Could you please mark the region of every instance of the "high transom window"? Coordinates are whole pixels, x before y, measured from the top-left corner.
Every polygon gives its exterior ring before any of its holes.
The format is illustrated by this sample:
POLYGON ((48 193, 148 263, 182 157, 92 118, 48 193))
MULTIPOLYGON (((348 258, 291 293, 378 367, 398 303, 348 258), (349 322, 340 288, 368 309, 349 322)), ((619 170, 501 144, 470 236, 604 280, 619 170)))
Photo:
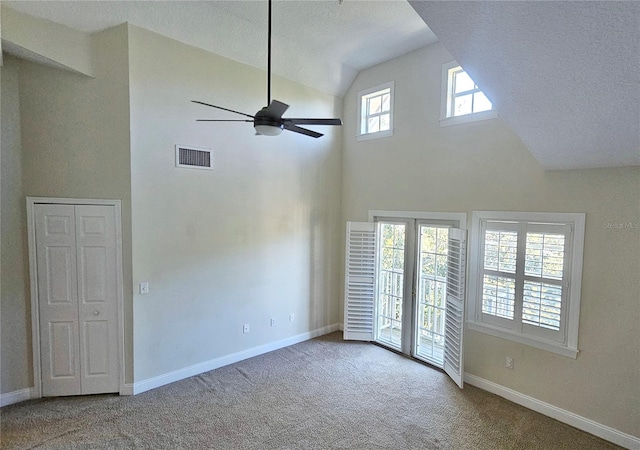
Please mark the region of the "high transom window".
POLYGON ((359 121, 358 140, 362 140, 380 137, 387 137, 393 135, 393 95, 394 83, 390 82, 358 93, 358 113, 359 121))
POLYGON ((493 105, 486 96, 478 87, 468 74, 463 70, 461 66, 457 66, 448 70, 449 94, 447 108, 447 117, 455 117, 491 110, 493 105))
POLYGON ((498 117, 491 102, 463 68, 455 62, 452 62, 447 64, 443 65, 442 76, 442 97, 441 126, 446 126, 498 117))

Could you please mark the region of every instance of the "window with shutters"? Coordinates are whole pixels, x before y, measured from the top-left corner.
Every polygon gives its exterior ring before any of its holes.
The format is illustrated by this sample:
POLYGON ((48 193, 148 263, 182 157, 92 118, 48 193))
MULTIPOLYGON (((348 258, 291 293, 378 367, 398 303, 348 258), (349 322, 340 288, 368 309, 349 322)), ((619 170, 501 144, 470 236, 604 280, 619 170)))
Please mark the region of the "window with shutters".
POLYGON ((393 135, 393 106, 394 82, 390 82, 379 86, 358 92, 358 116, 359 124, 357 140, 366 140, 376 138, 388 137, 393 135))
POLYGON ((567 356, 576 357, 584 233, 585 214, 528 213, 486 212, 474 212, 473 219, 470 276, 469 326, 473 329, 559 353, 567 356))

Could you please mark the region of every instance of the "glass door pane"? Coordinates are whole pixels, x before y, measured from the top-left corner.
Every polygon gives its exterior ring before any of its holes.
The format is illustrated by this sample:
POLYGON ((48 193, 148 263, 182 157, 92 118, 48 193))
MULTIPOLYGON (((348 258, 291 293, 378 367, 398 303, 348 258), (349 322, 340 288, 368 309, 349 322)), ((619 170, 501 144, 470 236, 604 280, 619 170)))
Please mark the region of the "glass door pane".
POLYGON ((402 329, 405 276, 404 272, 406 225, 399 223, 380 223, 380 235, 378 252, 379 256, 377 317, 376 340, 398 350, 402 350, 402 329))
POLYGON ((419 225, 418 242, 417 281, 418 281, 415 348, 414 356, 424 360, 439 367, 443 367, 446 287, 448 240, 448 228, 430 225, 419 225))

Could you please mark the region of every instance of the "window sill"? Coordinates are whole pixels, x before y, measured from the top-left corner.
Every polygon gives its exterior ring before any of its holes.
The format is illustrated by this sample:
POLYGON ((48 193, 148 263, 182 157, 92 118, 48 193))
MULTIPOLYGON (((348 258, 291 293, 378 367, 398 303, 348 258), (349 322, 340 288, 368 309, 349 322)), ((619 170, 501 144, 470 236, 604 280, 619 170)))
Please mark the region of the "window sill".
POLYGON ((571 358, 576 359, 579 352, 578 348, 571 348, 556 342, 549 341, 508 331, 497 327, 478 322, 468 321, 467 326, 469 329, 504 339, 527 345, 571 358))
POLYGON ((498 111, 493 110, 475 113, 460 116, 440 119, 440 126, 444 127, 486 120, 498 118, 498 111))
POLYGON ((392 137, 393 135, 393 131, 392 129, 390 130, 382 131, 380 132, 372 133, 357 135, 356 137, 357 141, 363 141, 375 139, 388 137, 392 137))

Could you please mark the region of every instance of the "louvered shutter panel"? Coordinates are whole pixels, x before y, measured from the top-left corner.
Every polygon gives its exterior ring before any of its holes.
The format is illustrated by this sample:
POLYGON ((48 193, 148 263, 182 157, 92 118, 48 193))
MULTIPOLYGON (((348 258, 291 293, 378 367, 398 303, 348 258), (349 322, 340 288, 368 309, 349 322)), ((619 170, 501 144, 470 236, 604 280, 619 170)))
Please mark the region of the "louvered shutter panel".
POLYGON ((347 222, 346 249, 344 309, 344 332, 343 336, 345 340, 373 341, 374 337, 373 329, 375 288, 375 262, 376 242, 375 223, 347 222))
POLYGON ((445 338, 444 363, 444 370, 456 383, 461 389, 463 386, 464 367, 463 360, 463 344, 464 310, 465 276, 466 246, 466 230, 450 228, 449 232, 448 253, 447 282, 446 307, 445 338))

